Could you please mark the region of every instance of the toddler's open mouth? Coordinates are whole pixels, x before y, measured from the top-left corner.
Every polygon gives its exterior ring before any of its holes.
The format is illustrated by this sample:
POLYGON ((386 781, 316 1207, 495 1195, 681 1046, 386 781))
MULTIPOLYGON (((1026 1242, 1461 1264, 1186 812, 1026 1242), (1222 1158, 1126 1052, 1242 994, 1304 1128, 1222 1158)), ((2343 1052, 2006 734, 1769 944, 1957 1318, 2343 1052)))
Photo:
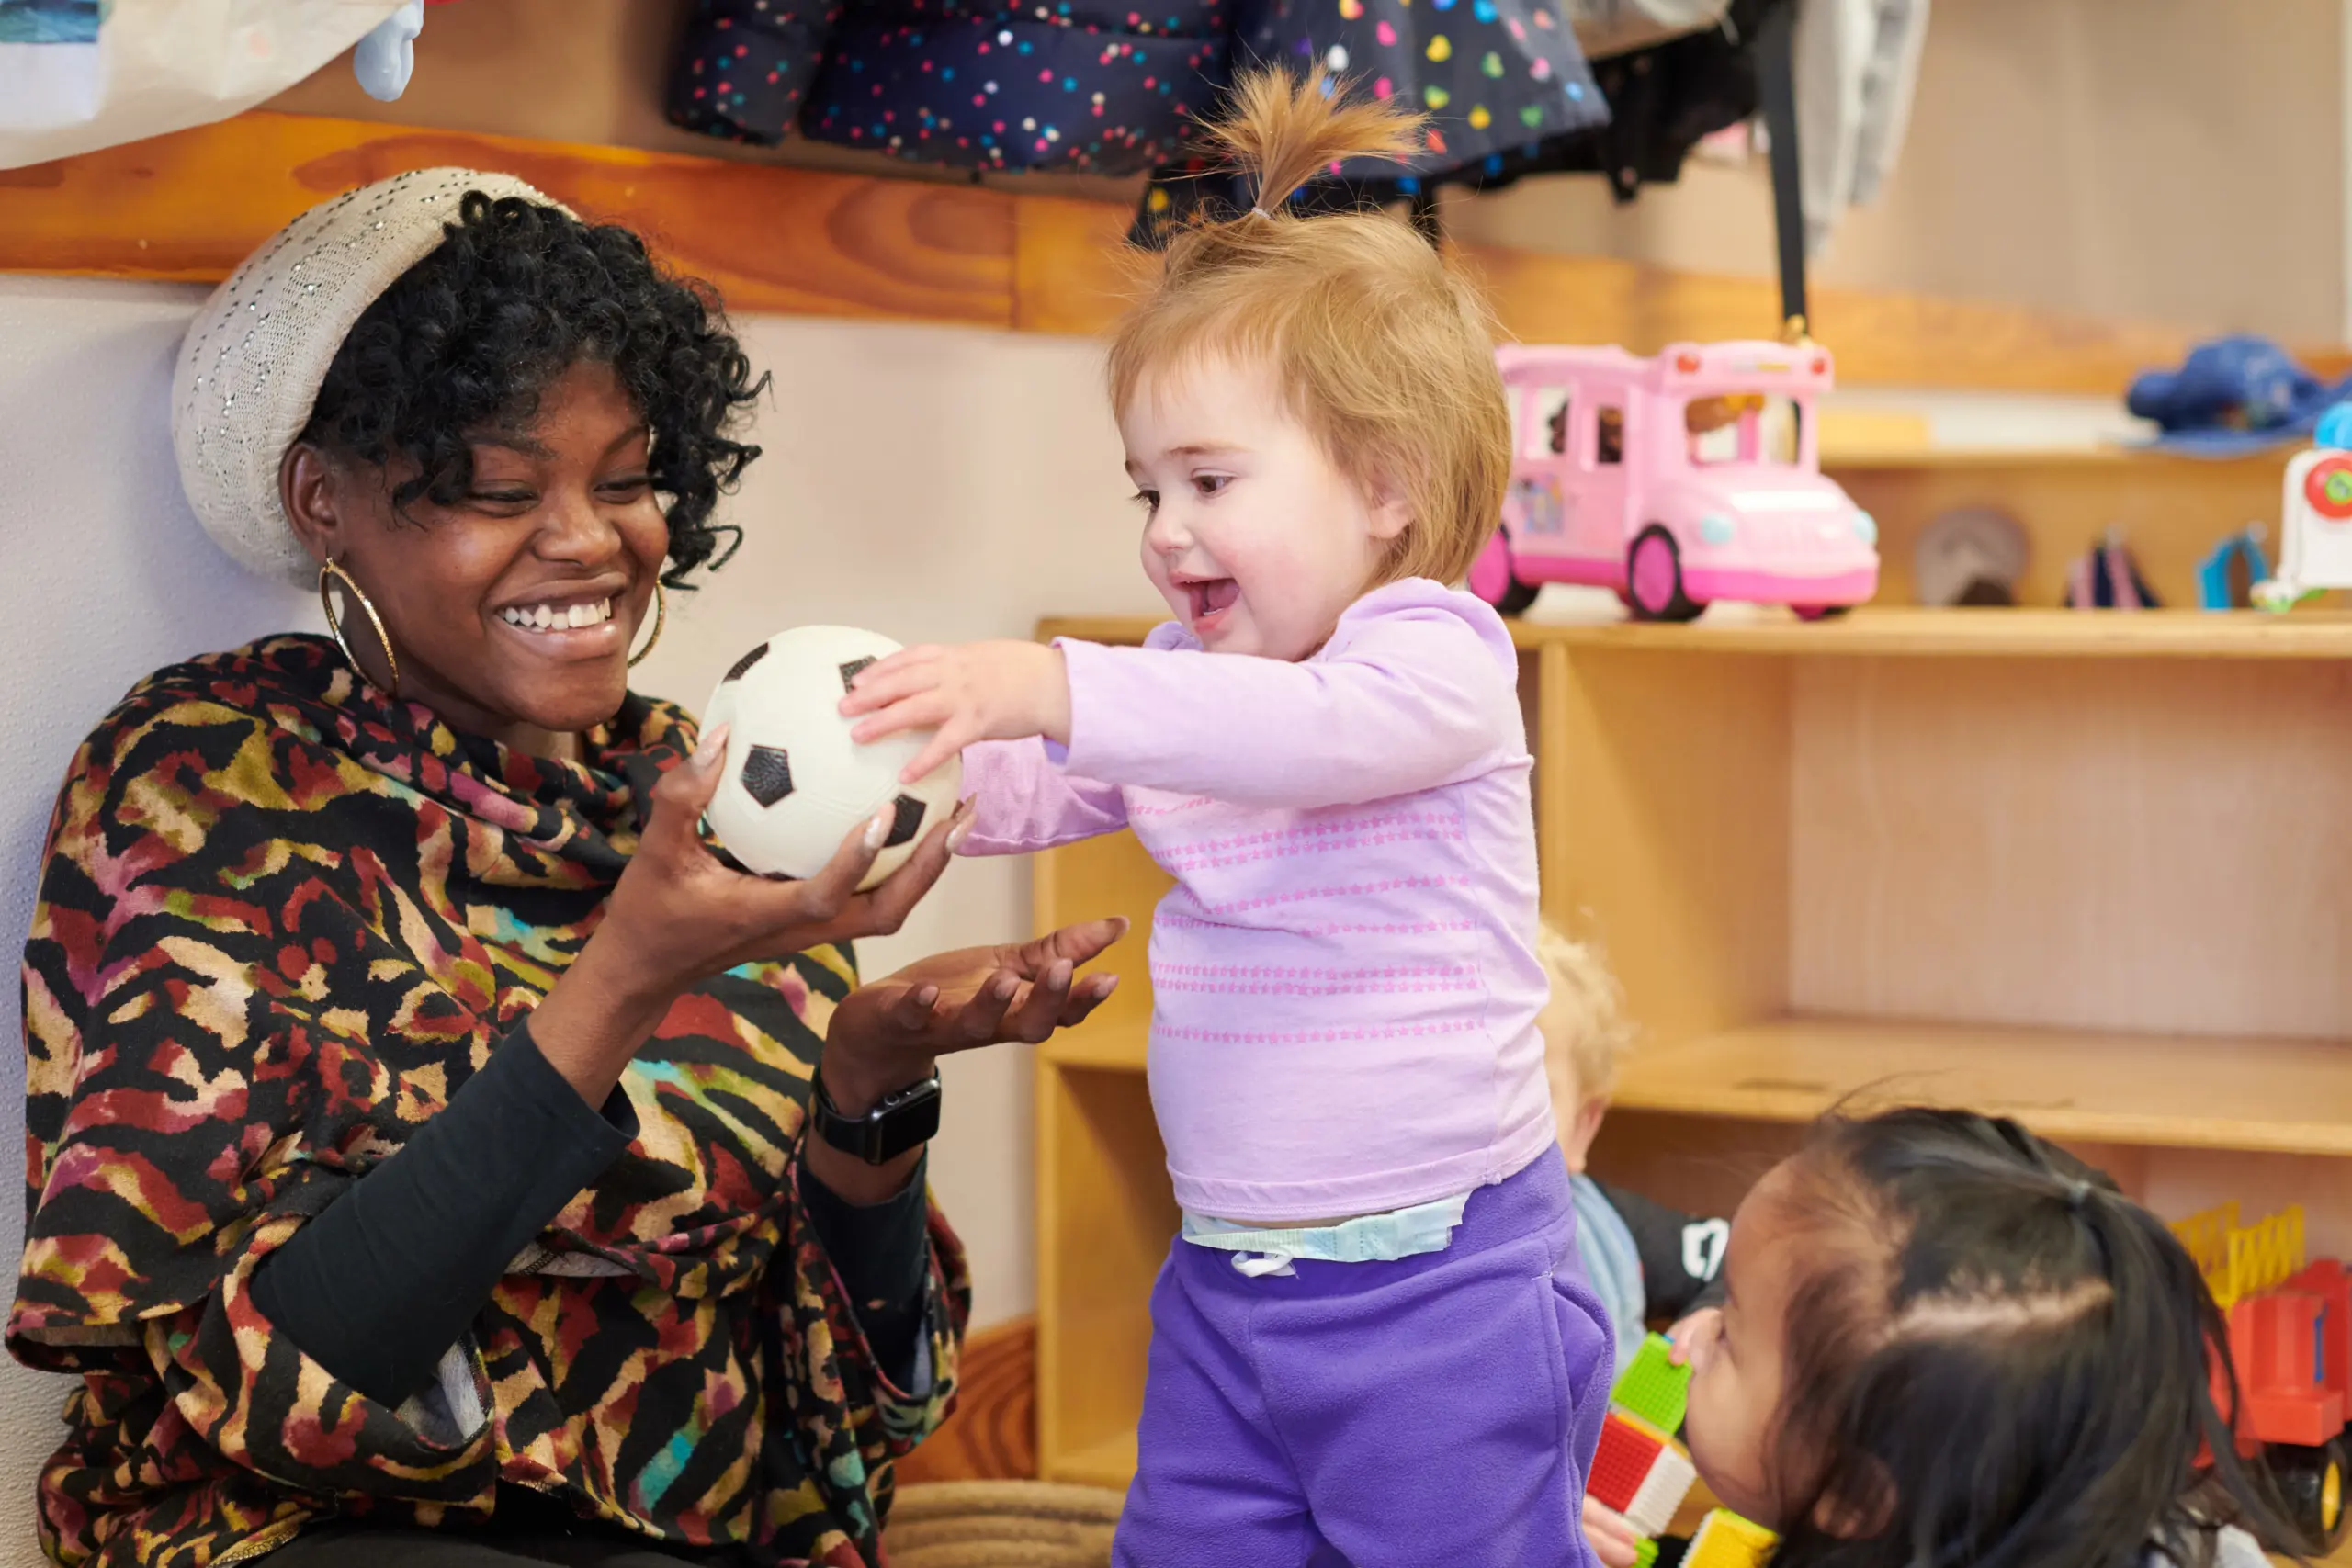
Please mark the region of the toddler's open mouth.
POLYGON ((1230 607, 1238 598, 1238 583, 1229 577, 1187 582, 1182 585, 1189 595, 1193 620, 1197 624, 1230 607))

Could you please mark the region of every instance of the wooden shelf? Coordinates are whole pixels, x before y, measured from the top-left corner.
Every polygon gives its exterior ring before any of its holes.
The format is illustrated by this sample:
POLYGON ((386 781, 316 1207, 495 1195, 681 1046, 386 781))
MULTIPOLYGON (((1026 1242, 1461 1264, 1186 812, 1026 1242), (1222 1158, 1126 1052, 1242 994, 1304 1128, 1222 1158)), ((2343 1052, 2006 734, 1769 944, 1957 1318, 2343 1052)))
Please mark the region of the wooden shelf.
MULTIPOLYGON (((1123 243, 1132 213, 1126 203, 778 164, 302 114, 253 111, 222 121, 7 173, 0 182, 0 271, 216 281, 284 221, 328 195, 403 170, 447 164, 514 172, 589 215, 638 227, 673 264, 717 283, 730 309, 948 321, 1054 333, 1102 334, 1133 299, 1148 262, 1123 243)), ((2112 395, 2143 367, 2177 362, 2198 333, 2175 325, 2075 317, 1987 302, 1820 287, 1814 295, 1815 331, 1836 350, 1841 384, 2112 395)), ((1781 321, 1771 279, 1679 273, 1624 259, 1455 245, 1452 254, 1481 283, 1506 335, 1529 343, 1617 343, 1650 354, 1670 343, 1757 336, 1781 321)), ((2315 366, 2340 362, 2341 352, 2305 348, 2315 366)))
POLYGON ((1825 442, 1819 463, 1824 471, 1930 469, 2085 468, 2112 470, 2146 467, 2265 471, 2274 483, 2286 460, 2302 444, 2288 443, 2267 451, 2224 458, 2207 458, 2120 446, 2053 448, 2006 447, 1961 448, 1923 446, 1839 451, 1825 442))
POLYGON ((1148 1032, 1148 1023, 1121 1021, 1110 1023, 1095 1022, 1058 1034, 1036 1048, 1038 1060, 1066 1069, 1138 1073, 1145 1071, 1148 1032))
MULTIPOLYGON (((1751 617, 1675 625, 1615 622, 1594 626, 1510 622, 1514 642, 1524 650, 1560 645, 1574 650, 1657 650, 1820 657, 2338 660, 2352 656, 2352 614, 2305 611, 2288 615, 2177 610, 2125 613, 2030 609, 1865 608, 1837 621, 1809 624, 1763 611, 1751 617)), ((1153 617, 1069 617, 1041 622, 1039 635, 1114 644, 1136 644, 1157 622, 1153 617)))
POLYGON ((1938 1102, 2013 1116, 2049 1137, 2107 1143, 2352 1156, 2352 1042, 2098 1032, 1798 1017, 1744 1027, 1632 1055, 1614 1100, 1620 1108, 1779 1122, 1804 1122, 1857 1091, 1870 1103, 1938 1102))
MULTIPOLYGON (((2007 1028, 1797 1016, 1634 1052, 1615 1099, 1620 1108, 1775 1122, 1805 1122, 1858 1091, 1874 1102, 1918 1101, 1961 1105, 2015 1116, 2052 1137, 2120 1143, 2352 1156, 2352 1042, 2007 1028)), ((1040 1059, 1066 1070, 1142 1073, 1148 1031, 1139 1024, 1074 1031, 1038 1048, 1040 1059)))
POLYGON ((1124 1491, 1132 1480, 1136 1467, 1138 1445, 1135 1431, 1130 1430, 1069 1453, 1051 1461, 1043 1479, 1062 1483, 1091 1485, 1124 1491))

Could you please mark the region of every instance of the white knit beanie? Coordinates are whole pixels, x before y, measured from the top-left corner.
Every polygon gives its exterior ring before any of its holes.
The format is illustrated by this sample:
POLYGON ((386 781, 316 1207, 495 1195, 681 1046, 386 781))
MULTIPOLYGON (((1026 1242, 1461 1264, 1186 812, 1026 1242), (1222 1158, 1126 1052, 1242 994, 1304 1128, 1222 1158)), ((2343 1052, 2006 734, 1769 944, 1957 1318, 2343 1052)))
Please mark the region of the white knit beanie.
POLYGON ((191 322, 177 357, 172 390, 173 438, 185 495, 209 535, 252 571, 311 585, 319 570, 296 536, 281 503, 278 479, 283 455, 308 423, 330 364, 361 314, 403 274, 440 245, 469 191, 561 208, 542 193, 510 175, 445 167, 403 174, 347 193, 301 214, 253 254, 211 295, 191 322))

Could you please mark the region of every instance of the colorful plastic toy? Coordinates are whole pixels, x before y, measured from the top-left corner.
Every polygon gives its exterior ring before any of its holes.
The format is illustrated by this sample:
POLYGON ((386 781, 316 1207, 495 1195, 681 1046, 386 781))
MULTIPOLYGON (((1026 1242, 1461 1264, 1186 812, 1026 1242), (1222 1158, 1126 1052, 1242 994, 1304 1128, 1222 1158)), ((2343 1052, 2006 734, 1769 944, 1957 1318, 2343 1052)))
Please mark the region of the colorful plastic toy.
POLYGON ((1637 1415, 1668 1435, 1679 1431, 1685 1416, 1692 1370, 1671 1361, 1671 1342, 1662 1335, 1647 1335, 1625 1368, 1619 1372, 1612 1388, 1612 1404, 1637 1415))
MULTIPOLYGON (((1692 1369, 1671 1363, 1669 1340, 1655 1333, 1647 1336, 1612 1386, 1611 1402, 1588 1482, 1588 1495, 1625 1517, 1642 1537, 1635 1568, 1651 1568, 1658 1555, 1656 1538, 1666 1530, 1697 1481, 1696 1470, 1673 1436, 1684 1419, 1692 1369)), ((1719 1508, 1708 1514, 1681 1559, 1680 1568, 1757 1568, 1776 1540, 1770 1531, 1719 1508)))
POLYGON ((2254 603, 2267 610, 2285 610, 2330 588, 2352 587, 2352 403, 2336 403, 2320 418, 2312 447, 2294 457, 2287 467, 2282 487, 2280 564, 2277 577, 2254 588, 2254 603))
POLYGON ((1588 1495, 1623 1516, 1643 1538, 1653 1538, 1664 1532, 1697 1479, 1695 1469, 1670 1435, 1631 1414, 1614 1408, 1607 1415, 1588 1482, 1588 1495))
POLYGON ((1789 604, 1808 620, 1841 612, 1873 596, 1879 574, 1875 522, 1819 470, 1815 399, 1832 386, 1832 360, 1825 348, 1756 341, 1673 345, 1649 359, 1614 348, 1502 346, 1497 355, 1513 410, 1517 447, 1500 528, 1468 576, 1470 589, 1509 615, 1522 611, 1547 581, 1614 588, 1637 619, 1688 621, 1716 599, 1789 604))
POLYGON ((1679 1568, 1760 1568, 1779 1540, 1775 1533, 1725 1509, 1710 1510, 1692 1538, 1679 1568))
POLYGON ((2267 529, 2257 522, 2228 535, 2218 543, 2198 567, 2199 606, 2207 610, 2245 609, 2254 606, 2254 589, 2270 577, 2267 558, 2261 546, 2267 529))
MULTIPOLYGON (((2352 1279, 2338 1259, 2306 1260, 2303 1212, 2294 1205, 2249 1226, 2240 1226, 2238 1206, 2233 1202, 2186 1219, 2173 1227, 2199 1266, 2228 1321, 2231 1350, 2238 1370, 2242 1398, 2233 1423, 2240 1453, 2262 1457, 2277 1478, 2294 1520, 2319 1556, 2334 1551, 2346 1535, 2344 1495, 2348 1458, 2344 1436, 2352 1388, 2352 1279)), ((2215 1398, 2226 1410, 2228 1392, 2216 1370, 2215 1398)))

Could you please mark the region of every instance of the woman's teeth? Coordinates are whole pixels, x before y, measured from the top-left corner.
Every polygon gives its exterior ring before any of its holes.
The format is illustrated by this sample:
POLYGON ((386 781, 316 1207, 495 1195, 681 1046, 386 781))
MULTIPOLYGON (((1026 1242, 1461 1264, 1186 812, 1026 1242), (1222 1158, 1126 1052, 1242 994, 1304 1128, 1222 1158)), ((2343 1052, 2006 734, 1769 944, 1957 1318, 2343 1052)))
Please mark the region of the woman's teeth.
POLYGON ((522 629, 542 631, 582 628, 601 624, 613 618, 613 602, 608 598, 601 601, 563 605, 540 604, 529 606, 511 606, 501 612, 503 620, 522 629))

